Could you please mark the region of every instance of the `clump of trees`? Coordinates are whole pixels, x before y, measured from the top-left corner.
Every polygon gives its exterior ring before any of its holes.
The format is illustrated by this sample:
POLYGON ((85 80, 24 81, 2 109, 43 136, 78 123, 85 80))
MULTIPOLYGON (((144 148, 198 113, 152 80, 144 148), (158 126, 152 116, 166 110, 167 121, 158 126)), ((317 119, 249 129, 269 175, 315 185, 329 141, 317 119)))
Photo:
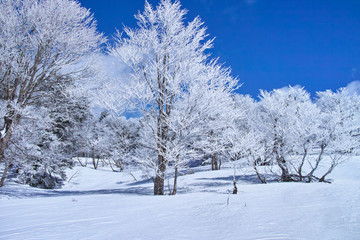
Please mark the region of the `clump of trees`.
POLYGON ((306 182, 319 181, 323 182, 336 166, 355 151, 359 139, 355 136, 359 128, 357 118, 359 112, 356 104, 346 107, 334 98, 347 98, 353 103, 359 100, 357 95, 350 96, 343 88, 336 93, 325 92, 319 93, 315 101, 303 88, 288 88, 275 90, 271 92, 261 91, 259 102, 248 96, 242 96, 234 93, 239 84, 236 78, 232 77, 229 69, 223 67, 216 59, 212 59, 204 52, 212 46, 212 41, 206 41, 207 36, 203 24, 198 18, 186 25, 184 21, 185 12, 178 1, 161 0, 156 9, 146 2, 144 12, 137 15, 138 28, 134 29, 124 28, 125 36, 118 34, 117 44, 110 50, 110 54, 121 63, 125 63, 130 71, 130 77, 124 82, 110 81, 111 91, 105 91, 102 98, 114 100, 106 102, 106 106, 116 112, 126 109, 139 111, 142 115, 140 133, 140 142, 138 150, 132 157, 150 174, 154 181, 154 195, 164 194, 165 177, 174 176, 172 189, 168 186, 170 194, 175 194, 179 169, 187 165, 193 159, 210 159, 211 169, 216 170, 221 167, 222 160, 237 160, 246 159, 253 168, 262 183, 266 183, 267 179, 262 171, 266 171, 276 175, 280 181, 301 181, 306 182), (344 111, 353 112, 353 116, 344 117, 344 111), (331 156, 331 162, 323 156, 331 156), (121 86, 114 91, 113 85, 121 86), (333 101, 333 105, 323 105, 333 101))
POLYGON ((312 100, 309 94, 302 88, 294 88, 290 87, 285 89, 278 89, 271 92, 261 91, 260 100, 253 105, 254 109, 253 114, 249 119, 253 119, 253 123, 249 131, 251 142, 248 152, 252 164, 262 183, 266 183, 266 179, 259 171, 259 166, 263 166, 280 177, 279 180, 286 182, 292 181, 309 182, 317 181, 324 182, 335 167, 357 151, 359 146, 359 139, 357 134, 360 128, 359 121, 359 96, 349 94, 346 89, 340 89, 336 93, 329 91, 319 92, 316 99, 312 100))
MULTIPOLYGON (((89 56, 97 52, 104 39, 96 30, 96 23, 89 11, 81 6, 78 2, 70 0, 2 0, 0 4, 0 89, 2 116, 2 124, 0 134, 0 163, 5 165, 0 185, 2 185, 9 167, 13 165, 13 159, 21 160, 13 155, 14 151, 10 151, 10 146, 14 141, 14 134, 18 131, 22 131, 34 123, 29 123, 33 113, 39 111, 48 111, 45 102, 48 95, 56 94, 55 89, 62 85, 69 87, 67 83, 69 78, 74 79, 83 77, 89 69, 89 56)), ((45 149, 53 149, 47 143, 54 144, 61 133, 57 130, 33 129, 39 133, 45 133, 44 137, 37 136, 38 142, 32 140, 31 150, 40 152, 45 149), (53 135, 49 136, 52 131, 53 135)), ((44 173, 51 175, 51 171, 47 164, 42 163, 44 173)), ((44 114, 47 118, 47 113, 38 115, 42 118, 44 114)), ((55 120, 53 116, 49 121, 55 120)), ((39 123, 34 118, 35 124, 39 123)), ((29 153, 26 149, 25 154, 29 153)))
MULTIPOLYGON (((210 57, 208 50, 212 48, 213 40, 208 38, 204 24, 199 17, 185 24, 186 10, 182 9, 179 1, 161 0, 155 8, 146 1, 144 11, 135 15, 139 25, 136 29, 124 28, 124 34, 118 33, 115 44, 107 49, 116 66, 124 71, 120 78, 104 72, 96 72, 90 60, 104 58, 98 54, 105 39, 96 29, 96 22, 89 11, 73 0, 2 0, 0 4, 0 111, 1 115, 0 148, 0 164, 3 170, 0 186, 4 183, 8 170, 16 175, 19 181, 38 187, 51 188, 58 186, 65 177, 65 170, 74 164, 73 159, 78 159, 81 165, 86 166, 88 160, 82 161, 81 157, 90 158, 95 170, 101 164, 109 165, 113 171, 122 171, 129 165, 139 167, 154 180, 154 195, 164 195, 167 188, 171 195, 177 194, 178 174, 195 160, 209 163, 212 170, 220 169, 224 161, 232 161, 235 175, 236 162, 245 162, 253 168, 261 183, 269 182, 268 173, 285 182, 328 182, 327 178, 336 166, 354 154, 359 153, 360 133, 360 97, 343 90, 319 92, 314 99, 303 88, 291 87, 269 91, 260 91, 259 100, 235 93, 239 85, 238 79, 231 76, 231 70, 220 64, 218 59, 210 57), (92 111, 93 98, 89 98, 81 82, 101 79, 103 84, 95 90, 96 100, 104 111, 99 115, 92 111), (136 112, 137 118, 125 118, 123 112, 136 112)), ((234 176, 234 194, 238 190, 234 176)))

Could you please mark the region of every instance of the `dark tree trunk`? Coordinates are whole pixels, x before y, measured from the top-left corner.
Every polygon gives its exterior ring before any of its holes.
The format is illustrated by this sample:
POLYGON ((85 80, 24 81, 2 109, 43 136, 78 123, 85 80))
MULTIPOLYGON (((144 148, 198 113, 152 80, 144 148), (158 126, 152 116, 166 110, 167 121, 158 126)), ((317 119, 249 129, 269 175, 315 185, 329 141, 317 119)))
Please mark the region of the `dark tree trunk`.
MULTIPOLYGON (((0 165, 4 160, 5 156, 5 152, 8 146, 12 136, 14 127, 16 127, 20 121, 21 116, 19 114, 15 114, 15 110, 10 110, 13 108, 9 107, 7 108, 10 108, 4 118, 4 125, 2 130, 1 128, 0 141, 0 165)), ((8 169, 8 164, 5 164, 5 168, 2 176, 0 182, 0 187, 4 185, 3 184, 6 178, 8 169)))
POLYGON ((233 194, 237 194, 238 190, 236 184, 236 167, 234 162, 234 167, 233 182, 233 194))
POLYGON ((164 178, 163 176, 159 176, 157 175, 154 181, 154 195, 164 195, 164 178))
POLYGON ((302 169, 304 165, 307 154, 307 150, 304 146, 304 154, 300 165, 298 169, 299 179, 300 182, 303 181, 304 177, 302 175, 302 169))
POLYGON ((171 195, 176 195, 177 191, 177 182, 178 172, 178 168, 176 165, 175 169, 174 180, 174 184, 173 189, 171 193, 171 195))
MULTIPOLYGON (((157 140, 158 160, 157 165, 156 176, 154 180, 154 195, 164 195, 164 187, 165 173, 167 165, 167 161, 166 156, 168 141, 168 120, 170 116, 175 95, 169 90, 169 84, 167 76, 170 70, 169 59, 169 55, 165 46, 164 52, 165 51, 164 55, 160 56, 156 55, 156 62, 159 63, 162 61, 162 65, 163 69, 157 68, 157 89, 159 92, 156 100, 158 107, 157 132, 157 140)), ((154 96, 156 91, 153 90, 152 86, 149 86, 153 92, 154 96)), ((145 80, 147 78, 145 71, 144 73, 145 80)))
POLYGON ((233 182, 233 194, 237 194, 238 190, 236 184, 236 182, 233 182))
POLYGON ((281 181, 284 182, 288 182, 292 180, 288 170, 287 165, 285 158, 284 158, 281 150, 282 150, 284 145, 283 138, 283 137, 278 135, 277 132, 277 124, 278 120, 276 117, 274 124, 274 132, 275 130, 274 140, 273 153, 276 158, 276 162, 279 167, 280 168, 282 173, 281 176, 281 181))
POLYGON ((321 150, 318 156, 314 167, 312 167, 312 170, 308 173, 306 177, 307 177, 309 182, 311 181, 314 176, 315 171, 316 171, 319 166, 323 156, 325 148, 326 148, 326 144, 322 144, 320 147, 321 150))
POLYGON ((327 171, 319 180, 319 182, 328 182, 328 183, 330 182, 325 180, 325 179, 328 174, 330 174, 337 165, 338 164, 337 162, 333 160, 331 165, 327 171))
POLYGON ((164 187, 165 173, 167 165, 167 160, 165 156, 165 155, 167 151, 168 133, 168 126, 166 122, 166 120, 168 117, 170 113, 170 107, 167 107, 165 112, 162 110, 164 105, 163 102, 165 101, 161 101, 159 105, 160 112, 159 113, 157 125, 157 147, 159 151, 158 155, 157 170, 156 176, 154 182, 154 195, 164 195, 164 187))
POLYGON ((19 114, 17 117, 16 115, 14 120, 13 118, 6 116, 4 118, 4 126, 2 130, 0 131, 2 132, 0 140, 0 163, 1 163, 5 155, 5 152, 7 148, 13 132, 13 128, 17 125, 20 119, 20 118, 19 114))
POLYGON ((218 162, 217 157, 217 153, 213 153, 211 157, 212 170, 219 170, 218 162))
POLYGON ((284 158, 282 157, 278 157, 277 158, 276 157, 277 163, 280 168, 282 173, 281 176, 281 181, 284 182, 288 182, 292 181, 292 179, 290 175, 287 167, 286 166, 286 162, 284 158))
POLYGON ((82 167, 86 167, 87 165, 87 160, 85 160, 85 163, 82 163, 80 159, 79 160, 79 156, 77 159, 80 164, 82 167))
POLYGON ((161 155, 158 155, 158 169, 157 174, 154 181, 154 195, 164 195, 164 182, 166 166, 165 158, 161 155))
POLYGON ((95 171, 98 167, 99 161, 99 159, 100 158, 96 159, 95 152, 94 148, 92 148, 92 160, 95 171))
POLYGON ((5 167, 0 181, 0 187, 2 187, 3 186, 7 175, 8 169, 9 167, 7 163, 5 163, 5 167))
POLYGON ((256 166, 256 162, 254 162, 254 166, 253 166, 258 178, 261 182, 261 183, 266 184, 266 180, 265 175, 263 178, 261 175, 256 166))

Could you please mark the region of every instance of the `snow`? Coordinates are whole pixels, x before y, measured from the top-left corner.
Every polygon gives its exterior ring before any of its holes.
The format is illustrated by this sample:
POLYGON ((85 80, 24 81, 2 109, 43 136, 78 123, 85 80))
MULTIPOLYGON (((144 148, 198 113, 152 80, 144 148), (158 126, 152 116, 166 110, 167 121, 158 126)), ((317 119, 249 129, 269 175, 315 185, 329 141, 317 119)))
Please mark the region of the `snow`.
POLYGON ((355 157, 336 168, 330 176, 334 180, 332 184, 320 183, 278 183, 260 184, 251 172, 244 168, 238 169, 238 195, 227 194, 232 188, 232 169, 226 165, 221 171, 208 171, 210 166, 194 168, 195 174, 187 174, 180 177, 178 195, 174 196, 152 196, 152 182, 142 177, 141 173, 136 171, 131 172, 138 181, 130 174, 130 170, 120 173, 112 172, 106 168, 95 170, 89 167, 76 167, 68 172, 69 177, 74 176, 59 190, 41 190, 9 182, 0 190, 0 239, 224 239, 265 240, 336 239, 358 239, 360 234, 360 157, 355 157))

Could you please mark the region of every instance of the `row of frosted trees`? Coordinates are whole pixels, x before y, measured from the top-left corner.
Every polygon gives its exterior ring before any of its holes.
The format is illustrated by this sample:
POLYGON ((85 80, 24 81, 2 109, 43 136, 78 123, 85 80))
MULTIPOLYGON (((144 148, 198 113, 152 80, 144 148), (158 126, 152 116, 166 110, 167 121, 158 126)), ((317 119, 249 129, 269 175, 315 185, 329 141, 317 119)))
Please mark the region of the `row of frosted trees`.
POLYGON ((206 29, 199 17, 186 24, 185 19, 186 12, 178 1, 162 0, 156 8, 146 2, 144 11, 135 16, 139 26, 135 29, 125 28, 124 34, 118 33, 114 46, 108 47, 107 52, 122 74, 114 76, 100 67, 100 51, 106 40, 96 29, 96 23, 90 12, 74 0, 2 0, 0 4, 0 69, 2 126, 0 140, 0 163, 2 167, 2 185, 9 170, 13 173, 23 176, 24 181, 35 186, 55 187, 57 178, 64 178, 64 169, 71 166, 73 157, 84 155, 92 158, 95 168, 99 159, 106 159, 122 170, 125 164, 134 164, 149 173, 154 182, 154 195, 164 195, 166 177, 174 176, 174 183, 169 188, 170 194, 176 194, 177 176, 181 168, 187 167, 191 161, 209 159, 213 170, 220 169, 222 161, 245 161, 253 167, 261 182, 266 183, 269 175, 276 176, 282 181, 323 181, 339 163, 358 150, 359 140, 359 97, 342 89, 335 93, 327 92, 319 93, 315 100, 302 88, 289 88, 260 93, 260 101, 234 93, 240 84, 230 73, 230 69, 224 67, 208 54, 213 41, 207 39, 206 29), (94 118, 89 111, 89 105, 94 102, 107 112, 94 118), (118 115, 135 111, 138 118, 128 120, 118 115), (99 79, 103 80, 100 87, 86 91, 84 86, 96 86, 99 79))

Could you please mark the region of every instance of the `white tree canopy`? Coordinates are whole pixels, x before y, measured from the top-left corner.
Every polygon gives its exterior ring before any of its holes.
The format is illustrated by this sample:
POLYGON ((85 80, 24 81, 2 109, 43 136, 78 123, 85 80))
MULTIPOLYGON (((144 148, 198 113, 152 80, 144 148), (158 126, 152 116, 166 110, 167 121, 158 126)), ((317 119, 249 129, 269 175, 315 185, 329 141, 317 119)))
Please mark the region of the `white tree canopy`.
POLYGON ((70 0, 1 0, 0 5, 0 95, 3 112, 0 140, 0 164, 4 158, 4 154, 14 130, 20 122, 24 109, 33 104, 39 104, 39 100, 44 96, 51 85, 61 84, 61 80, 70 76, 79 78, 89 69, 88 62, 89 56, 99 51, 99 47, 105 40, 102 34, 98 33, 96 29, 96 22, 91 13, 76 1, 70 0))
MULTIPOLYGON (((138 21, 138 29, 124 28, 125 37, 118 32, 116 46, 110 49, 110 54, 124 62, 131 70, 129 81, 111 82, 104 92, 113 92, 116 87, 117 95, 107 95, 103 97, 105 105, 113 111, 118 113, 120 108, 135 109, 143 113, 143 120, 144 129, 148 129, 146 135, 146 141, 143 145, 155 151, 154 158, 145 164, 155 167, 155 194, 163 194, 163 184, 165 171, 169 161, 177 156, 172 150, 178 152, 184 147, 174 146, 175 142, 180 142, 179 138, 181 130, 186 130, 184 116, 195 117, 187 115, 190 105, 185 107, 186 100, 191 92, 193 98, 196 89, 195 85, 201 82, 201 87, 205 90, 212 89, 214 94, 224 92, 236 85, 229 75, 229 70, 223 68, 214 61, 209 64, 207 50, 212 47, 213 40, 207 40, 206 29, 199 17, 188 23, 184 24, 186 10, 182 9, 179 1, 161 0, 158 6, 154 8, 146 1, 144 11, 134 16, 138 21)), ((203 104, 211 105, 217 98, 206 97, 211 101, 203 104)))

